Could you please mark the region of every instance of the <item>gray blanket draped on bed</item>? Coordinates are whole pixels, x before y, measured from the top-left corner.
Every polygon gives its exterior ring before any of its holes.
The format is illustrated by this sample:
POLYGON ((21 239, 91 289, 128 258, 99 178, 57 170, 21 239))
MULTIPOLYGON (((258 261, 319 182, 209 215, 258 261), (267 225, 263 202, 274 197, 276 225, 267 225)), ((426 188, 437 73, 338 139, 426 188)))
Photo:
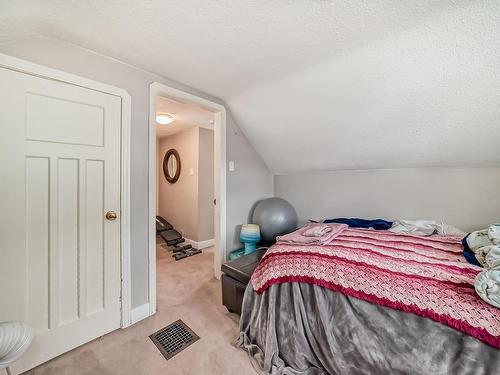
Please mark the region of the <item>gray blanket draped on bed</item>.
POLYGON ((452 328, 431 320, 343 295, 315 285, 296 283, 286 283, 273 285, 261 295, 255 294, 251 282, 246 289, 240 323, 240 336, 236 345, 247 350, 253 365, 259 374, 286 375, 349 374, 451 374, 456 375, 467 374, 482 375, 500 373, 500 351, 452 328))

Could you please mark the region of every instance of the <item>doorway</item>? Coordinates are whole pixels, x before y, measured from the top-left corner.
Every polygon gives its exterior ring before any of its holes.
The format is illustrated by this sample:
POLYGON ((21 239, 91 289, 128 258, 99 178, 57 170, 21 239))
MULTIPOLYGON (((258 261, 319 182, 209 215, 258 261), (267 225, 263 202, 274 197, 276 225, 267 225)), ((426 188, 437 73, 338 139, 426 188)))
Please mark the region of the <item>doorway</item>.
POLYGON ((183 103, 167 98, 159 96, 155 98, 157 159, 156 178, 156 191, 157 245, 157 258, 161 256, 165 260, 178 261, 199 254, 202 250, 214 247, 214 113, 203 108, 183 103))
POLYGON ((154 82, 150 88, 150 118, 149 217, 149 272, 150 314, 156 313, 156 274, 157 248, 164 255, 171 256, 168 246, 157 247, 156 224, 158 214, 168 221, 181 236, 186 244, 199 249, 209 248, 214 254, 213 271, 214 277, 220 278, 220 266, 225 256, 225 216, 226 190, 225 131, 226 111, 222 105, 188 93, 154 82), (163 116, 158 121, 169 124, 157 123, 157 116, 163 116), (176 175, 177 167, 181 172, 176 175), (188 146, 191 142, 191 152, 188 146), (197 147, 192 147, 193 142, 197 147))

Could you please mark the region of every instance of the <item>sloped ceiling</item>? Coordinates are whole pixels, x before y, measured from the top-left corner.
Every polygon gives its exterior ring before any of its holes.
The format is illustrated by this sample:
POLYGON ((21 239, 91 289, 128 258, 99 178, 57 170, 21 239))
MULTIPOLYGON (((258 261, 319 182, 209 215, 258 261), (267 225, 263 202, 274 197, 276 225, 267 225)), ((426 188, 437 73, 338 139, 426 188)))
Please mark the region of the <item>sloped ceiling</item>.
POLYGON ((500 164, 500 1, 420 0, 409 1, 395 0, 278 0, 256 1, 230 0, 105 0, 62 0, 32 1, 0 1, 0 42, 36 35, 43 35, 71 42, 189 85, 224 100, 243 131, 274 173, 284 173, 317 170, 443 166, 471 166, 500 164))

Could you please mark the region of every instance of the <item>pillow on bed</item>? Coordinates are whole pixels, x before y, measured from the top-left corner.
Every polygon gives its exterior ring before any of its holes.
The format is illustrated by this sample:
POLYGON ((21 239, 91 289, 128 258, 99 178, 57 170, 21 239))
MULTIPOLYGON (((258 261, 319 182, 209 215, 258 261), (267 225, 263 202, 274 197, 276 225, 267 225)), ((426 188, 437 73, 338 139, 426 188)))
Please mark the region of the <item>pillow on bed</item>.
POLYGON ((455 235, 464 236, 467 234, 459 229, 443 222, 439 222, 432 220, 396 220, 393 224, 389 231, 396 233, 406 233, 415 235, 420 236, 429 236, 434 234, 449 235, 455 235))
POLYGON ((376 230, 387 230, 391 227, 393 223, 382 219, 373 219, 375 220, 356 218, 336 218, 334 219, 327 219, 322 222, 325 223, 333 223, 346 224, 350 227, 355 228, 372 228, 376 230))

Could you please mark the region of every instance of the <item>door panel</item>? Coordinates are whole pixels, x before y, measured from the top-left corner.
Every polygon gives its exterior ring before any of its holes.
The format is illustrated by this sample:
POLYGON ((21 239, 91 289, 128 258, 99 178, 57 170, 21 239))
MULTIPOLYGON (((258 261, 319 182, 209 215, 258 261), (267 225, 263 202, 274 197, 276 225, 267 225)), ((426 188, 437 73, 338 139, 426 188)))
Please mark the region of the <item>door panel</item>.
POLYGON ((28 314, 27 319, 36 331, 46 331, 49 327, 49 286, 48 273, 35 272, 40 268, 48 268, 49 264, 49 194, 50 184, 49 166, 50 161, 48 158, 28 157, 26 159, 26 246, 28 262, 27 264, 28 286, 28 314))
POLYGON ((66 325, 78 319, 78 253, 79 249, 78 242, 79 225, 78 220, 78 160, 74 159, 58 159, 57 174, 58 172, 57 180, 58 182, 56 199, 58 203, 57 217, 58 239, 58 246, 59 250, 56 263, 50 265, 58 268, 58 294, 59 300, 58 309, 59 316, 57 320, 58 326, 66 325))
POLYGON ((28 322, 36 331, 35 339, 30 349, 14 369, 18 371, 26 370, 119 327, 121 318, 120 305, 120 220, 106 221, 104 215, 109 209, 120 213, 120 163, 121 99, 115 96, 77 86, 0 68, 0 211, 1 256, 0 267, 0 321, 21 320, 28 322))
POLYGON ((32 93, 26 94, 27 118, 27 124, 26 131, 27 139, 51 142, 68 143, 87 145, 104 146, 104 107, 83 103, 79 103, 59 98, 49 97, 32 93), (52 124, 49 129, 44 125, 48 123, 52 124), (69 123, 72 127, 67 127, 69 123))
POLYGON ((87 251, 83 260, 86 264, 86 268, 88 269, 86 291, 87 291, 86 302, 86 314, 92 314, 100 311, 105 308, 104 299, 104 284, 105 278, 104 265, 101 260, 104 256, 103 229, 102 213, 105 209, 104 204, 104 161, 86 160, 86 174, 85 205, 86 235, 84 239, 86 243, 85 247, 87 251))

